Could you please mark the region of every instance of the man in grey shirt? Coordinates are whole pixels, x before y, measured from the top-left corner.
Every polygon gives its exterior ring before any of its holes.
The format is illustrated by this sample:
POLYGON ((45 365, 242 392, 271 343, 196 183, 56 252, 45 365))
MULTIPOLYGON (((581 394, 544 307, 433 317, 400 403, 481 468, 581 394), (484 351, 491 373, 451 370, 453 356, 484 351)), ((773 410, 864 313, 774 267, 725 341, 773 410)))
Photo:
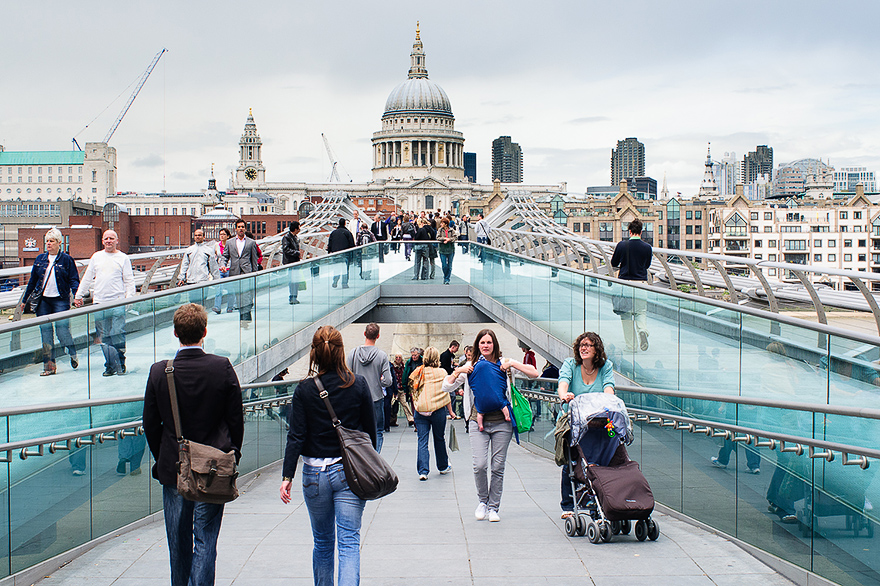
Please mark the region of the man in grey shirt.
MULTIPOLYGON (((220 280, 219 268, 214 253, 213 245, 205 242, 203 229, 196 229, 193 234, 194 244, 184 251, 178 278, 178 286, 190 285, 205 282, 211 279, 220 280)), ((203 291, 194 290, 189 293, 190 302, 203 305, 202 298, 203 291)))
POLYGON ((390 368, 389 358, 385 352, 375 346, 379 337, 380 327, 375 323, 371 323, 366 326, 364 334, 365 343, 352 350, 347 357, 347 366, 356 374, 363 376, 366 380, 372 396, 377 429, 377 452, 381 452, 383 442, 384 424, 384 394, 383 387, 390 387, 392 383, 392 376, 390 368))

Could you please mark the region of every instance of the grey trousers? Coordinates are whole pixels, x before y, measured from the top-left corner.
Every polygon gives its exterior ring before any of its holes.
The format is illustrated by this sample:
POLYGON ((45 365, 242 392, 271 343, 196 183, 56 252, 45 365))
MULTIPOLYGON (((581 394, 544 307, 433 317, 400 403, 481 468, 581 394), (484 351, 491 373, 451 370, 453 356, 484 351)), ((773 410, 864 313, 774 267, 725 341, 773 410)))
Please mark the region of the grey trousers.
POLYGON ((513 433, 512 425, 509 421, 484 422, 484 431, 480 432, 475 422, 471 424, 469 434, 473 456, 473 464, 476 488, 479 501, 486 504, 488 509, 498 511, 503 487, 503 479, 507 453, 513 433), (490 466, 490 453, 491 455, 491 469, 490 466))

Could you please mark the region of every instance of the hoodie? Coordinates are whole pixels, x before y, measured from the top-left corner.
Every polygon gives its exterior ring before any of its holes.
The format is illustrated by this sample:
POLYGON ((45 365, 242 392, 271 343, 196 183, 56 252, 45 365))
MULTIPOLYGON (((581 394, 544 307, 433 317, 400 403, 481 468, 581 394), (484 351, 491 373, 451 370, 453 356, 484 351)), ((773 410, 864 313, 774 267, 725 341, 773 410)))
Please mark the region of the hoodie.
POLYGON ((361 345, 351 351, 347 357, 347 365, 354 373, 363 376, 366 380, 374 403, 384 398, 383 387, 390 387, 393 382, 388 355, 376 346, 361 345))

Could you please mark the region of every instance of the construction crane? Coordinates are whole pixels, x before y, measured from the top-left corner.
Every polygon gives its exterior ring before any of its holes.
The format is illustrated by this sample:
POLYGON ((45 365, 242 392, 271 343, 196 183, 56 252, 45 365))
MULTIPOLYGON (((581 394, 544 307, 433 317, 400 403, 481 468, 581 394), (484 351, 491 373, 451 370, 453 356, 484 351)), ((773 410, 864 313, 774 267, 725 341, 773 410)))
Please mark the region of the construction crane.
MULTIPOLYGON (((160 52, 156 54, 149 66, 139 79, 137 85, 118 116, 103 140, 104 143, 108 143, 110 139, 113 135, 124 117, 127 113, 136 98, 160 59, 167 50, 166 48, 162 48, 160 52)), ((72 140, 77 150, 82 150, 75 137, 72 140)))
MULTIPOLYGON (((328 140, 324 134, 321 134, 331 165, 331 172, 328 182, 341 182, 337 169, 338 162, 328 140)), ((349 175, 349 181, 352 182, 353 180, 349 175)))

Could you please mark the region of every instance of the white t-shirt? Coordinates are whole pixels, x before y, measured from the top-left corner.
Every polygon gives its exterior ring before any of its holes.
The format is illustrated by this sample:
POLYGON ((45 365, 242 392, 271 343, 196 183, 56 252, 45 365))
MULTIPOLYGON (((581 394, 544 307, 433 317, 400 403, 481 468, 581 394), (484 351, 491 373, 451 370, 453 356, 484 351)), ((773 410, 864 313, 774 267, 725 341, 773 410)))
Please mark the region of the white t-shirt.
POLYGON ((54 265, 57 259, 57 255, 49 255, 48 257, 49 263, 47 267, 46 272, 44 275, 44 282, 45 286, 43 290, 43 296, 52 298, 61 296, 61 295, 57 287, 56 276, 54 268, 54 265))
POLYGON ((89 290, 94 289, 94 303, 102 303, 124 298, 133 297, 135 293, 135 288, 133 271, 129 256, 119 251, 112 254, 102 250, 93 254, 75 297, 80 300, 89 290))

